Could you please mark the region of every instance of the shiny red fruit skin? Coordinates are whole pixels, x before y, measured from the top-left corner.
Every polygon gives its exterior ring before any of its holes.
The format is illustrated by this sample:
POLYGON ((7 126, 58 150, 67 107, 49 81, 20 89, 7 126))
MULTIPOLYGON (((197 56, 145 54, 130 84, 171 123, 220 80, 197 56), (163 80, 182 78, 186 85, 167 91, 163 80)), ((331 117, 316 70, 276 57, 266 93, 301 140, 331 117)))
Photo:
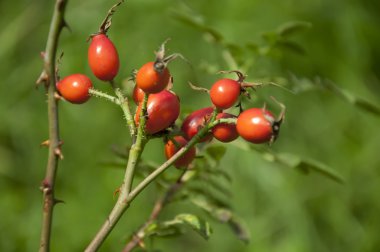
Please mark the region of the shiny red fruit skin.
MULTIPOLYGON (((207 107, 195 111, 186 117, 182 124, 181 129, 184 134, 186 139, 189 140, 197 134, 198 132, 204 125, 207 121, 205 120, 210 117, 213 112, 213 108, 211 107, 207 107)), ((200 140, 200 142, 204 142, 209 141, 213 138, 212 134, 208 134, 200 140)))
MULTIPOLYGON (((236 125, 234 124, 221 123, 212 128, 212 133, 214 137, 218 140, 222 142, 230 142, 234 140, 239 136, 237 131, 236 129, 236 125)), ((219 113, 216 118, 216 119, 227 118, 235 118, 237 117, 233 115, 228 113, 219 113)))
POLYGON ((264 143, 270 141, 271 137, 272 137, 273 133, 272 125, 275 120, 273 114, 268 111, 261 108, 252 108, 247 110, 246 110, 239 115, 237 121, 237 125, 236 127, 239 135, 246 140, 250 142, 259 144, 260 143, 264 143))
MULTIPOLYGON (((174 163, 175 167, 179 168, 182 167, 187 167, 194 159, 196 155, 196 148, 192 147, 181 157, 176 161, 174 163)), ((165 145, 165 155, 167 159, 170 159, 174 154, 178 152, 179 148, 171 141, 169 140, 165 145)), ((177 142, 181 148, 186 145, 188 141, 183 137, 181 136, 175 136, 174 139, 177 142)))
POLYGON ((239 98, 241 86, 240 85, 237 81, 230 79, 224 78, 226 79, 221 79, 214 83, 210 90, 210 97, 212 102, 217 108, 222 109, 227 109, 233 106, 239 98))
POLYGON ((146 93, 151 94, 160 92, 165 89, 168 84, 170 80, 170 73, 168 69, 166 68, 163 69, 162 72, 159 72, 154 69, 154 62, 148 62, 139 69, 136 76, 136 85, 146 93))
POLYGON ((135 103, 137 105, 141 102, 143 101, 144 95, 145 94, 144 91, 137 87, 137 85, 134 86, 136 87, 134 87, 132 96, 135 103))
POLYGON ((94 75, 99 79, 105 81, 110 81, 114 79, 118 72, 119 68, 119 58, 117 50, 114 45, 112 41, 104 34, 99 34, 94 36, 93 35, 88 51, 88 61, 91 69, 94 75))
MULTIPOLYGON (((165 129, 174 123, 178 117, 180 113, 180 103, 178 97, 173 93, 167 90, 165 90, 158 93, 149 95, 147 104, 147 108, 148 118, 146 124, 146 133, 150 134, 154 134, 165 129)), ((136 111, 135 117, 135 121, 138 126, 139 119, 142 103, 140 103, 136 111)))
POLYGON ((89 89, 93 86, 91 81, 86 75, 80 74, 73 74, 66 77, 59 81, 56 85, 56 87, 61 96, 66 100, 72 103, 77 104, 81 104, 87 101, 90 97, 89 92, 88 94, 89 89))

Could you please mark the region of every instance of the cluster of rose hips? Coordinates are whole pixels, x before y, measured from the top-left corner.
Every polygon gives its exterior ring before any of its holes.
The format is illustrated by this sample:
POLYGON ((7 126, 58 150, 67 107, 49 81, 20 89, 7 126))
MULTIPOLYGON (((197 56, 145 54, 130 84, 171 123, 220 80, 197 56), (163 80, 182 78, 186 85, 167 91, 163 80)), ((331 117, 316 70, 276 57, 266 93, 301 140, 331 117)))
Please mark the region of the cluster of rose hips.
MULTIPOLYGON (((241 106, 239 116, 224 112, 239 102, 241 95, 248 95, 247 88, 253 88, 254 84, 245 83, 243 74, 237 71, 232 71, 238 74, 238 80, 223 78, 214 83, 208 92, 213 106, 196 110, 185 118, 179 131, 173 137, 166 137, 165 154, 168 159, 174 155, 179 149, 187 144, 211 119, 214 110, 219 111, 215 119, 236 119, 231 123, 220 123, 214 126, 199 142, 209 142, 213 137, 222 142, 231 142, 240 136, 247 141, 254 143, 272 142, 277 137, 284 115, 282 111, 280 116, 276 119, 273 114, 264 108, 253 108, 242 111, 241 106)), ((175 54, 165 57, 164 52, 164 43, 156 54, 156 60, 145 64, 138 70, 134 77, 135 85, 132 96, 137 106, 134 121, 138 126, 144 95, 148 94, 146 124, 145 133, 149 135, 159 135, 172 129, 175 122, 180 114, 180 102, 178 96, 170 90, 172 86, 172 78, 168 68, 168 63, 179 55, 175 54)), ((112 82, 119 69, 119 59, 117 50, 112 42, 103 31, 92 36, 88 52, 88 62, 93 73, 99 80, 112 82)), ((80 104, 86 102, 90 97, 89 91, 93 86, 91 80, 83 74, 74 74, 64 78, 57 83, 56 87, 62 97, 72 103, 80 104)), ((196 155, 196 151, 193 146, 179 159, 175 163, 175 167, 185 167, 189 165, 196 155)))

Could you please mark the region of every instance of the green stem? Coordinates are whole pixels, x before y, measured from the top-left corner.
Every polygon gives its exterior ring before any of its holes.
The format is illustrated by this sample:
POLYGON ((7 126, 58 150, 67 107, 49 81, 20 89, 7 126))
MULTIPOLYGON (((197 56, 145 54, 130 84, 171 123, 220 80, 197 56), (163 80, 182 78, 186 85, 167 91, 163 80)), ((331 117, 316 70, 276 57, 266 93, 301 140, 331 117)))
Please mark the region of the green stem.
POLYGON ((116 104, 119 105, 121 104, 119 99, 118 98, 103 92, 92 88, 90 89, 89 90, 89 94, 93 96, 101 98, 106 99, 106 100, 116 104))
POLYGON ((149 226, 155 221, 156 221, 162 211, 167 204, 171 201, 174 196, 181 188, 184 184, 184 180, 183 179, 186 174, 188 171, 186 168, 181 174, 175 183, 171 185, 164 195, 164 196, 158 199, 155 204, 149 218, 139 229, 132 238, 123 249, 123 252, 129 252, 133 250, 139 243, 143 241, 146 235, 146 231, 149 226))
POLYGON ((132 190, 131 190, 134 174, 134 170, 143 150, 144 147, 147 140, 145 132, 147 109, 147 105, 148 95, 145 95, 141 111, 139 124, 136 141, 132 146, 129 155, 128 165, 127 166, 124 181, 120 189, 120 193, 117 201, 113 209, 107 219, 85 251, 88 252, 96 251, 101 245, 112 230, 118 221, 134 199, 141 192, 155 179, 191 148, 203 138, 209 131, 213 127, 223 119, 215 120, 217 113, 215 109, 208 123, 182 148, 174 155, 149 175, 132 190))
POLYGON ((44 56, 44 69, 39 81, 44 81, 47 87, 48 103, 49 140, 49 151, 45 178, 44 179, 41 187, 43 194, 43 209, 42 226, 39 252, 45 252, 50 251, 50 240, 54 206, 57 202, 54 195, 55 179, 58 166, 58 160, 61 154, 60 147, 58 112, 58 104, 55 95, 56 89, 55 85, 56 75, 55 62, 59 36, 62 29, 65 25, 64 14, 67 1, 63 0, 56 0, 54 11, 52 18, 44 56))
POLYGON ((115 88, 115 93, 119 99, 119 103, 123 111, 125 119, 126 119, 127 125, 129 128, 133 144, 136 140, 136 126, 129 106, 129 102, 127 97, 124 97, 120 89, 119 88, 115 88))
POLYGON ((139 160, 142 153, 147 140, 145 133, 146 117, 147 95, 145 95, 142 107, 137 135, 136 140, 131 147, 129 154, 128 162, 123 183, 119 191, 119 196, 117 201, 114 207, 109 215, 107 219, 86 249, 85 251, 88 252, 97 251, 119 220, 128 207, 130 203, 127 199, 132 186, 135 168, 139 160))
POLYGON ((128 196, 127 201, 128 202, 130 202, 134 200, 137 195, 141 192, 153 181, 162 173, 176 161, 183 155, 192 147, 197 143, 207 134, 210 129, 216 125, 215 121, 219 121, 220 120, 215 120, 217 113, 215 109, 210 119, 210 123, 201 129, 189 142, 176 153, 173 156, 154 171, 150 174, 133 189, 128 196))

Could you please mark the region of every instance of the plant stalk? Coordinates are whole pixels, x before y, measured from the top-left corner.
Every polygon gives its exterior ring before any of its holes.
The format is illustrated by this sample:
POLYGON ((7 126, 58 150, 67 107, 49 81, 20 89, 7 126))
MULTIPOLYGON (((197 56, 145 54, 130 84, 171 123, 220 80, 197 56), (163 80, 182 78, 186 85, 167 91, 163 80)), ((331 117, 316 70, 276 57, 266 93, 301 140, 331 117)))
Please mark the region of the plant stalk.
POLYGON ((48 104, 49 144, 49 151, 45 177, 42 183, 41 188, 43 195, 43 207, 42 226, 39 252, 46 252, 50 251, 50 241, 53 217, 53 213, 54 205, 58 202, 55 198, 54 193, 55 181, 58 165, 58 161, 61 156, 60 145, 61 145, 59 133, 58 108, 58 102, 55 96, 56 89, 55 85, 56 75, 56 67, 55 65, 57 49, 60 32, 65 25, 64 16, 65 9, 67 2, 66 0, 57 0, 55 4, 53 16, 51 22, 46 46, 44 54, 44 69, 38 81, 39 82, 44 82, 47 88, 48 104))

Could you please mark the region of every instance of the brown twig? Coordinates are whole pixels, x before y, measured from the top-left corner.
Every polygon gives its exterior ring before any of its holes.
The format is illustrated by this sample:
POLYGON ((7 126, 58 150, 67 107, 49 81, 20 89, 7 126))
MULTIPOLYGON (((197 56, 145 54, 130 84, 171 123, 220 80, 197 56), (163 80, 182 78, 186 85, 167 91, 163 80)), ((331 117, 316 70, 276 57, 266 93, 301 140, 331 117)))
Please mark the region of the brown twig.
POLYGON ((46 174, 41 186, 41 189, 43 193, 43 211, 42 226, 39 252, 46 252, 50 250, 50 240, 54 205, 60 201, 55 198, 54 193, 55 180, 58 164, 58 160, 63 157, 60 147, 61 143, 59 135, 58 112, 58 101, 55 96, 56 90, 55 84, 56 74, 55 64, 58 41, 60 33, 66 25, 64 18, 64 14, 67 1, 65 0, 57 0, 55 6, 48 37, 45 52, 43 53, 44 69, 37 82, 44 82, 47 88, 48 102, 49 139, 48 141, 49 149, 46 174))
POLYGON ((184 184, 184 180, 183 179, 188 170, 186 169, 179 177, 175 183, 171 185, 162 198, 159 198, 156 202, 149 218, 139 229, 123 249, 123 252, 129 252, 133 250, 136 246, 143 244, 143 241, 146 235, 146 230, 150 225, 156 221, 165 206, 171 201, 173 197, 183 185, 184 184))

